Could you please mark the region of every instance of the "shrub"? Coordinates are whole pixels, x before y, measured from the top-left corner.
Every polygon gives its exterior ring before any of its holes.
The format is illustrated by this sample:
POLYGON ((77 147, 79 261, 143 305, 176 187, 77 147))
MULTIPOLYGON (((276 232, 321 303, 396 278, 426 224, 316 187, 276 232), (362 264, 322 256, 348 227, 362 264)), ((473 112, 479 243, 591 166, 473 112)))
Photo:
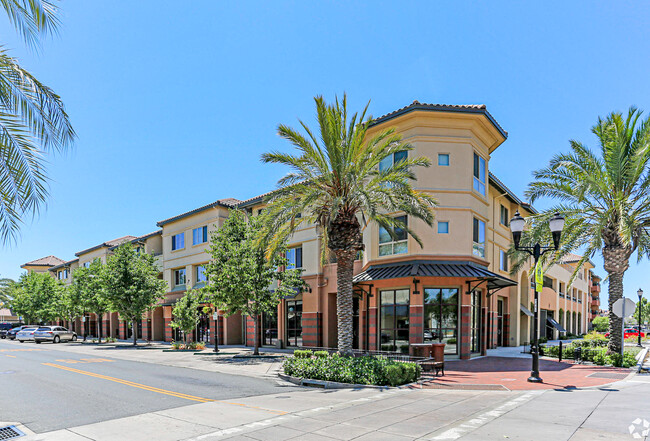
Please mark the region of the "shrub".
POLYGON ((294 357, 299 358, 311 358, 313 354, 311 350, 295 350, 294 353, 294 357))
POLYGON ((283 366, 284 373, 295 377, 355 384, 378 385, 398 385, 415 381, 420 377, 421 369, 418 364, 394 361, 382 356, 376 357, 369 356, 357 357, 350 357, 335 355, 328 357, 302 357, 302 351, 299 356, 290 357, 285 360, 283 366))
POLYGON ((315 351, 313 355, 317 358, 327 358, 329 357, 329 353, 326 351, 315 351))
POLYGON ((546 337, 539 337, 539 340, 538 338, 539 343, 546 343, 548 342, 548 338, 546 337))
POLYGON ((455 338, 451 338, 447 340, 447 343, 450 344, 455 344, 457 343, 457 339, 455 338))

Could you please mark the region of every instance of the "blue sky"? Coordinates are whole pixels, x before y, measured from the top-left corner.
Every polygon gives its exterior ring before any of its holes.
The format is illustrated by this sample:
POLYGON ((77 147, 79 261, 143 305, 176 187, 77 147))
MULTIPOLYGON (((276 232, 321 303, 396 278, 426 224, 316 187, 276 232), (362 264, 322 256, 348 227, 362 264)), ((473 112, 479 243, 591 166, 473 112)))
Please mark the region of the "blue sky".
MULTIPOLYGON (((329 99, 346 91, 353 109, 371 100, 370 113, 378 116, 413 102, 461 104, 484 103, 510 137, 492 156, 490 167, 509 187, 521 195, 531 177, 531 171, 544 166, 553 154, 566 148, 571 137, 596 146, 590 128, 599 116, 635 105, 650 112, 649 3, 575 2, 286 2, 190 2, 70 0, 62 2, 62 27, 59 36, 46 41, 38 54, 28 51, 2 18, 2 40, 29 70, 62 95, 79 137, 73 152, 50 159, 51 198, 46 211, 24 227, 18 244, 0 253, 1 276, 18 277, 21 263, 49 254, 71 260, 74 252, 123 235, 139 235, 156 230, 155 222, 224 197, 248 198, 272 189, 284 170, 258 162, 261 152, 291 147, 275 135, 278 123, 297 124, 297 117, 313 123, 313 95, 322 94, 329 99)), ((633 265, 625 277, 626 295, 634 298, 639 285, 650 292, 644 273, 648 263, 633 265)))

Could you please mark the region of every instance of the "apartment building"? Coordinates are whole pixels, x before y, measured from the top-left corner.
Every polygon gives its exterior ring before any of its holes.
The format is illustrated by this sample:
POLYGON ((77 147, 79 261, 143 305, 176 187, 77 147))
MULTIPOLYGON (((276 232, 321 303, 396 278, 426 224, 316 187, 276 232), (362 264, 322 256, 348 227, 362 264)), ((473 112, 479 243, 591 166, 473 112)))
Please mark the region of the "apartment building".
MULTIPOLYGON (((531 334, 533 290, 530 263, 516 274, 511 274, 507 251, 512 244, 508 222, 517 210, 525 217, 536 213, 535 209, 521 200, 489 170, 491 154, 507 139, 507 134, 483 105, 458 106, 415 103, 376 119, 369 130, 369 136, 391 127, 415 148, 407 154, 431 158, 432 167, 417 169, 414 187, 434 195, 438 201, 433 228, 418 220, 397 213, 422 239, 423 247, 402 231, 395 231, 396 239, 377 225, 371 223, 364 231, 364 251, 355 263, 354 346, 363 349, 408 352, 411 344, 442 341, 449 357, 467 358, 491 348, 529 343, 531 334)), ((171 340, 177 338, 170 326, 173 305, 187 290, 205 284, 203 269, 209 257, 206 251, 209 234, 221 226, 232 208, 243 209, 255 217, 265 208, 265 194, 246 200, 224 199, 156 223, 162 229, 147 238, 124 237, 116 240, 143 242, 147 252, 158 252, 162 278, 168 283, 169 290, 164 299, 142 322, 142 330, 136 330, 143 338, 171 340)), ((259 326, 260 340, 264 345, 333 347, 337 338, 336 297, 336 261, 332 259, 326 263, 321 262, 321 245, 316 225, 304 225, 290 238, 288 255, 291 265, 303 269, 303 277, 310 288, 281 300, 277 310, 262 317, 259 326)), ((571 275, 581 257, 569 256, 563 262, 548 269, 540 299, 540 335, 551 338, 566 330, 575 333, 587 331, 594 277, 590 261, 570 284, 571 275)), ((251 318, 212 316, 204 313, 195 332, 194 339, 213 342, 217 334, 221 344, 253 344, 254 328, 251 318)), ((106 255, 114 245, 104 245, 77 253, 78 264, 106 255)), ((120 336, 128 335, 128 324, 115 326, 112 316, 106 328, 120 336)), ((395 154, 383 166, 402 159, 395 154)))

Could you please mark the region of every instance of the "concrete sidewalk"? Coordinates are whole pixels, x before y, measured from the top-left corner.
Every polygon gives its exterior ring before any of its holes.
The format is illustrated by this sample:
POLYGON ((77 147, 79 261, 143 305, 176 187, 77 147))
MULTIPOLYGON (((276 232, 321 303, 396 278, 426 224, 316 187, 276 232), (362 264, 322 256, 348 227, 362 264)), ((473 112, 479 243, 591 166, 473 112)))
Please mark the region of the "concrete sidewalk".
POLYGON ((363 441, 456 440, 474 440, 579 441, 595 439, 609 440, 648 439, 643 425, 650 420, 650 409, 645 405, 650 391, 650 376, 638 376, 611 387, 591 390, 507 392, 487 391, 441 391, 406 389, 378 390, 343 390, 327 391, 290 387, 283 393, 239 399, 235 402, 218 401, 193 405, 26 437, 24 441, 141 440, 171 441, 176 440, 302 440, 310 441, 355 440, 363 441), (640 438, 632 436, 637 431, 640 438))

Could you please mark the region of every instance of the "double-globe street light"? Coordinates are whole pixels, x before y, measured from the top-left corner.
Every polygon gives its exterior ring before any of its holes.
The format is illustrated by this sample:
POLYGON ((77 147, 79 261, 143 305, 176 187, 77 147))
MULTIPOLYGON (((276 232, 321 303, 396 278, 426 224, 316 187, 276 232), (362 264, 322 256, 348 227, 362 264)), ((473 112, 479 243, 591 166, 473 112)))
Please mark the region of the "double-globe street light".
POLYGON ((642 304, 643 290, 639 289, 637 292, 639 300, 638 305, 638 311, 639 309, 638 316, 638 346, 642 348, 641 337, 641 331, 642 309, 642 304))
MULTIPOLYGON (((533 246, 519 246, 521 237, 525 224, 525 220, 517 210, 514 216, 510 221, 510 228, 512 233, 515 249, 530 254, 534 259, 534 268, 536 268, 540 257, 548 251, 557 250, 559 246, 562 230, 564 226, 564 217, 557 213, 549 220, 549 226, 552 233, 553 242, 553 246, 541 246, 538 242, 533 246)), ((539 291, 535 282, 533 337, 533 344, 531 345, 532 365, 531 375, 528 379, 528 382, 540 383, 544 381, 539 377, 539 356, 538 333, 539 307, 539 291)))

